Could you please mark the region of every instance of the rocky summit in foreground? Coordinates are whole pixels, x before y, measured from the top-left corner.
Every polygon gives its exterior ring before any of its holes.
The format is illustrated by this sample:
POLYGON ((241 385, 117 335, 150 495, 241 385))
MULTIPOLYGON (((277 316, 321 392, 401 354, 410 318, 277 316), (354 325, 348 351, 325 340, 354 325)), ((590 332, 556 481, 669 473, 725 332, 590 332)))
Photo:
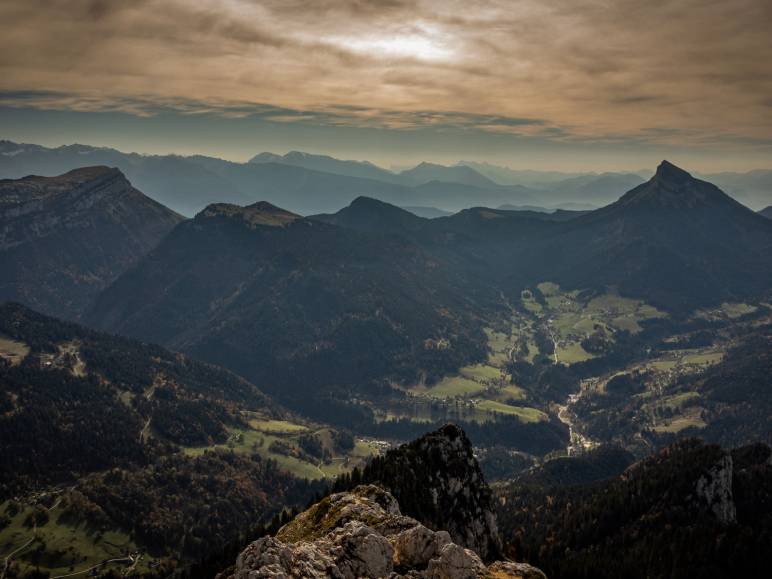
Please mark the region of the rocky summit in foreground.
POLYGON ((337 493, 323 499, 280 529, 275 537, 264 537, 248 546, 240 555, 228 579, 248 579, 289 577, 354 579, 359 578, 416 578, 449 579, 495 578, 546 579, 541 571, 527 564, 499 561, 486 567, 477 553, 452 542, 448 531, 433 531, 412 518, 402 515, 396 498, 376 485, 362 485, 349 492, 337 493))
POLYGON ((501 542, 497 526, 492 493, 485 480, 473 452, 472 444, 462 429, 454 424, 447 424, 441 428, 372 460, 364 469, 361 482, 375 484, 389 491, 397 500, 403 512, 435 530, 446 530, 454 542, 476 552, 485 562, 498 558, 501 551, 501 542))
POLYGON ((470 441, 459 427, 450 424, 374 459, 364 470, 338 480, 336 488, 345 490, 326 497, 282 527, 274 537, 264 537, 248 545, 227 577, 234 579, 273 577, 398 578, 474 579, 479 577, 536 579, 545 577, 541 571, 526 564, 492 560, 500 557, 501 547, 490 490, 473 455, 470 441), (354 487, 353 480, 365 483, 354 487))

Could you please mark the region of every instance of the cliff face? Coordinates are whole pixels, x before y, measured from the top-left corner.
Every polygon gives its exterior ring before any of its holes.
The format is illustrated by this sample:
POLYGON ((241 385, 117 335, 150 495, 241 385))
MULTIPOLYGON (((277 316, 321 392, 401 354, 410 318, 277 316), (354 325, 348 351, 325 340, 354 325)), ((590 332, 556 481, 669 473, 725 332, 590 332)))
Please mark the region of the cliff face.
POLYGON ((496 562, 486 567, 477 553, 453 542, 448 531, 433 531, 414 519, 401 514, 399 505, 391 494, 374 485, 363 485, 350 492, 333 494, 314 505, 282 528, 275 537, 264 537, 248 546, 238 558, 234 569, 227 579, 250 579, 287 577, 352 579, 363 578, 388 578, 467 579, 479 578, 546 579, 542 572, 528 565, 510 562, 496 562))
POLYGON ((347 491, 333 494, 321 500, 279 530, 275 537, 264 537, 248 546, 239 557, 228 579, 275 577, 333 578, 386 577, 394 579, 401 577, 441 579, 504 578, 544 579, 542 571, 525 564, 501 560, 485 565, 499 556, 501 549, 490 490, 472 453, 471 443, 462 430, 452 424, 372 460, 360 477, 367 483, 347 491))
POLYGON ((736 508, 734 502, 732 489, 733 477, 733 460, 731 454, 727 453, 704 475, 699 478, 696 484, 696 492, 698 497, 706 503, 710 510, 722 524, 728 524, 736 522, 736 508))
POLYGON ((364 470, 363 481, 377 484, 390 491, 399 503, 404 513, 418 520, 429 528, 447 531, 454 542, 479 554, 486 561, 494 559, 501 553, 501 544, 496 522, 492 492, 485 481, 477 461, 474 457, 471 443, 462 430, 453 424, 449 424, 438 430, 389 452, 384 456, 376 459, 364 470))

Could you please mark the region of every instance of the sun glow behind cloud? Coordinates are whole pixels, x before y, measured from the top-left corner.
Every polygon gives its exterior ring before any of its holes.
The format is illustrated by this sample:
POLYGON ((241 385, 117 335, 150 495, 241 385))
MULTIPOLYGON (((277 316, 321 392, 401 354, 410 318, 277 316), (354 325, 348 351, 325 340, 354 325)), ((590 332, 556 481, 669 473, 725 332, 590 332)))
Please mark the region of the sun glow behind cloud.
MULTIPOLYGON (((492 150, 501 138, 549 139, 552 147, 612 146, 615 152, 641 147, 688 147, 768 167, 772 142, 772 66, 771 3, 767 0, 651 0, 318 0, 140 0, 6 0, 0 3, 0 20, 8 24, 0 40, 0 102, 11 111, 31 109, 91 113, 119 112, 148 118, 173 111, 192 120, 206 114, 223 118, 258 118, 296 132, 303 126, 328 126, 334 142, 342 140, 346 128, 389 131, 463 131, 467 140, 474 133, 484 133, 492 150)), ((303 148, 302 141, 287 146, 303 148)))
POLYGON ((456 53, 451 47, 446 36, 437 28, 420 24, 410 27, 408 31, 380 32, 358 35, 329 37, 328 41, 342 49, 365 55, 375 59, 413 59, 427 61, 440 61, 453 59, 456 53))

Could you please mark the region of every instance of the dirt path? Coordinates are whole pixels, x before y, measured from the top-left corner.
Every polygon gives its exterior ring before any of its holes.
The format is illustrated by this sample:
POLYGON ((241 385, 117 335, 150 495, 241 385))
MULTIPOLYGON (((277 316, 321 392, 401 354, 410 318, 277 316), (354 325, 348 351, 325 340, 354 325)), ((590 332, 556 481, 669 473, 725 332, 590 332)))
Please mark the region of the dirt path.
POLYGON ((119 562, 123 562, 134 563, 134 559, 131 557, 124 557, 120 558, 117 558, 104 561, 83 570, 63 575, 55 576, 51 579, 62 579, 67 577, 71 577, 84 574, 89 572, 93 570, 104 566, 111 563, 119 562))
POLYGON ((147 420, 141 431, 139 436, 139 440, 140 444, 143 444, 152 420, 152 416, 147 419, 147 420))
POLYGON ((28 547, 32 543, 37 539, 36 532, 36 528, 33 532, 33 537, 29 539, 29 541, 15 550, 5 557, 4 562, 3 568, 2 575, 0 575, 0 579, 5 579, 6 575, 14 556, 28 547))

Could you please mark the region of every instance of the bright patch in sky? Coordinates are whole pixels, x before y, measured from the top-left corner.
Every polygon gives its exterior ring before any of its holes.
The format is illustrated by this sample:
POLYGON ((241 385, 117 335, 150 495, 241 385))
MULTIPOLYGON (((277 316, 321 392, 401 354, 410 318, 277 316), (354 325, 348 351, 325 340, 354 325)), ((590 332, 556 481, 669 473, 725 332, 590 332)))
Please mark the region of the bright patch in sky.
POLYGON ((411 58, 429 61, 436 61, 450 58, 453 53, 440 34, 436 31, 421 27, 417 32, 354 36, 334 37, 330 39, 332 43, 349 50, 365 54, 374 58, 411 58))

